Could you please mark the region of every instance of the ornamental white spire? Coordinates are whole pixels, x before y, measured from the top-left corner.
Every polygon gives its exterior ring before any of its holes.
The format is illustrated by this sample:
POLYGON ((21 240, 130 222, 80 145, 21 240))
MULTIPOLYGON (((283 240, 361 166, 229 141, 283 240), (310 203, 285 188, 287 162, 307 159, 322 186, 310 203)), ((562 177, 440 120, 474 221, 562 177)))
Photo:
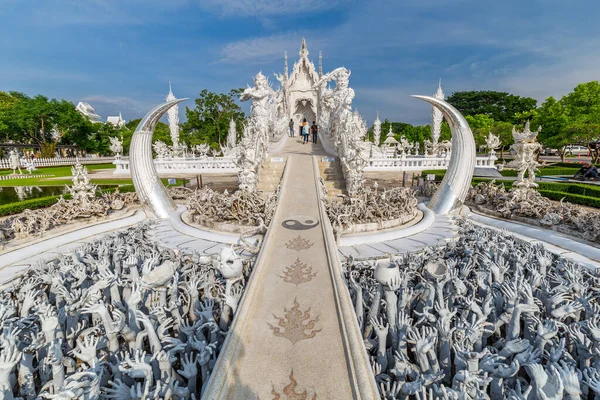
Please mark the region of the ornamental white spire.
POLYGON ((286 80, 287 80, 289 76, 288 73, 288 60, 287 49, 284 53, 284 76, 286 80))
POLYGON ((304 58, 308 57, 309 53, 307 49, 307 46, 305 38, 302 38, 301 49, 300 47, 299 55, 303 58, 304 58))
POLYGON ((374 127, 373 131, 374 135, 374 143, 377 147, 378 146, 380 145, 381 131, 381 122, 379 118, 379 114, 377 111, 377 116, 375 121, 374 122, 374 127))
MULTIPOLYGON (((441 111, 436 107, 432 106, 432 123, 431 127, 432 139, 432 144, 434 148, 438 144, 441 133, 441 126, 443 119, 443 115, 441 111)), ((444 101, 445 95, 442 90, 441 83, 441 77, 439 80, 438 88, 436 92, 433 97, 444 101)))
POLYGON ((319 77, 320 79, 323 75, 322 58, 322 51, 319 51, 319 67, 318 74, 319 72, 319 77))
POLYGON ((236 128, 236 124, 233 118, 232 117, 229 124, 229 128, 227 138, 227 147, 231 149, 235 147, 236 145, 237 135, 236 128))
MULTIPOLYGON (((169 123, 170 133, 171 138, 174 147, 177 147, 179 143, 179 116, 178 105, 176 104, 167 111, 167 118, 169 123)), ((167 101, 177 100, 172 91, 171 82, 169 82, 169 92, 166 98, 166 102, 167 101)))

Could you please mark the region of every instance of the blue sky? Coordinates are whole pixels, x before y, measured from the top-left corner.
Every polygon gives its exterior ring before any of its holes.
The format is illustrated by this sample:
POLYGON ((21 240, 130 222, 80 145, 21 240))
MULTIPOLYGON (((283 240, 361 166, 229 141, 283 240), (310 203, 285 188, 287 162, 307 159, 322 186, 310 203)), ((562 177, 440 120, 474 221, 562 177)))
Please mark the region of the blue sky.
POLYGON ((540 101, 551 95, 560 97, 579 83, 598 79, 600 75, 600 3, 596 0, 397 0, 393 1, 313 0, 0 0, 0 90, 16 90, 32 95, 39 93, 76 102, 87 100, 103 118, 122 112, 125 119, 140 117, 152 106, 164 100, 171 80, 176 96, 195 98, 202 89, 225 92, 232 88, 245 86, 259 70, 270 76, 283 69, 282 52, 288 50, 291 65, 297 58, 301 38, 306 37, 311 57, 316 64, 319 50, 323 51, 325 72, 343 65, 352 70, 351 84, 356 93, 354 105, 370 124, 378 110, 382 118, 419 124, 429 122, 429 107, 409 94, 431 94, 436 90, 438 78, 442 77, 444 92, 479 89, 499 90, 536 98, 540 101))

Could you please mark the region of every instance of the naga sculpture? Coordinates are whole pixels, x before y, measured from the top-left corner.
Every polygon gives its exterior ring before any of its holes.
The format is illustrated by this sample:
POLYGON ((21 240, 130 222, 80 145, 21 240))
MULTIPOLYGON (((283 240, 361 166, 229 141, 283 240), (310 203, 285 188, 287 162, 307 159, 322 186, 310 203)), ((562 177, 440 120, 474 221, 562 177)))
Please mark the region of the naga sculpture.
POLYGON ((137 127, 132 137, 130 148, 130 166, 133 183, 140 202, 156 215, 156 217, 164 219, 169 217, 176 209, 176 205, 168 194, 162 182, 158 177, 152 156, 152 136, 157 123, 163 114, 174 105, 188 99, 177 99, 157 106, 148 113, 141 121, 137 127))

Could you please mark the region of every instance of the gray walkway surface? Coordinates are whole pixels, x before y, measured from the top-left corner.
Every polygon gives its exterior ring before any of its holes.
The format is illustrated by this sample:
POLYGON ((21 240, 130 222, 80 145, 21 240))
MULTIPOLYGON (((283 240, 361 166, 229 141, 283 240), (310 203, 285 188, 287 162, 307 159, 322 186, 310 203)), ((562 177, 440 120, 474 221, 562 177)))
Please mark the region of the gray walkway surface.
POLYGON ((509 231, 518 238, 533 244, 538 243, 542 243, 548 250, 552 252, 579 263, 589 268, 597 269, 600 262, 600 248, 583 243, 551 230, 539 228, 515 222, 498 219, 471 212, 467 218, 482 226, 489 227, 496 229, 509 231))
MULTIPOLYGON (((289 154, 284 179, 285 189, 280 200, 277 213, 271 225, 266 252, 256 265, 251 284, 255 287, 250 291, 246 315, 231 328, 230 339, 238 344, 240 350, 225 359, 229 379, 214 390, 224 399, 270 399, 278 395, 288 398, 355 399, 347 352, 344 347, 344 341, 325 249, 325 241, 319 219, 317 189, 313 169, 312 154, 323 151, 313 144, 302 145, 298 140, 288 140, 282 154, 289 154), (284 389, 296 381, 295 397, 284 389), (299 397, 306 390, 309 397, 299 397)), ((206 393, 205 398, 213 398, 213 393, 206 393)))
POLYGON ((399 254, 417 251, 425 247, 440 244, 457 236, 457 232, 456 227, 451 217, 435 215, 435 220, 431 227, 424 231, 411 236, 394 240, 359 245, 339 247, 341 258, 345 258, 352 257, 358 260, 370 258, 384 258, 394 254, 399 254))

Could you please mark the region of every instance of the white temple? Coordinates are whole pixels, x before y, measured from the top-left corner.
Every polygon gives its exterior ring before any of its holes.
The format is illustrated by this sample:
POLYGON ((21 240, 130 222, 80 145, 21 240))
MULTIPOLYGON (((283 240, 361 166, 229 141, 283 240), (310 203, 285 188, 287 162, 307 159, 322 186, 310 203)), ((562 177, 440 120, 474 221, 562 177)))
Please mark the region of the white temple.
POLYGON ((108 116, 106 122, 109 123, 118 128, 120 128, 124 126, 126 122, 122 117, 122 115, 120 111, 118 116, 108 116))
POLYGON ((101 123, 101 117, 97 114, 96 114, 94 109, 89 103, 85 102, 79 102, 76 107, 76 110, 86 117, 93 123, 101 123))
POLYGON ((322 75, 322 55, 319 56, 319 73, 315 68, 314 63, 307 58, 309 54, 305 40, 303 37, 299 53, 300 57, 298 61, 294 64, 292 72, 288 76, 288 68, 287 51, 284 56, 284 75, 276 77, 281 82, 283 98, 281 105, 289 114, 289 118, 292 118, 297 126, 305 119, 310 123, 318 119, 320 110, 319 109, 320 97, 318 83, 322 75))

